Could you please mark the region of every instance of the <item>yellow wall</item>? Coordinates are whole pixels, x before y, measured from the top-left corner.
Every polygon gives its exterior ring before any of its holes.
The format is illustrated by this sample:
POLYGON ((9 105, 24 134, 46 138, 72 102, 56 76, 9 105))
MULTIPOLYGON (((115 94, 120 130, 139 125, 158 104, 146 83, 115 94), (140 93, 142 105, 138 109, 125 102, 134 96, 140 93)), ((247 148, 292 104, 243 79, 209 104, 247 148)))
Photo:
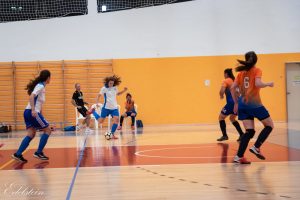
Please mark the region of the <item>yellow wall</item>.
MULTIPOLYGON (((142 119, 145 124, 175 124, 198 123, 207 123, 216 122, 220 111, 226 100, 220 100, 218 94, 223 77, 223 69, 230 67, 235 67, 237 57, 242 60, 244 55, 233 55, 231 56, 214 56, 192 57, 168 58, 130 59, 118 59, 113 61, 114 73, 122 77, 123 81, 119 89, 127 86, 138 106, 139 111, 138 118, 142 119), (206 79, 211 80, 211 84, 208 88, 203 84, 206 79)), ((275 88, 270 88, 262 89, 261 94, 263 102, 269 111, 272 117, 276 121, 286 121, 286 117, 285 62, 300 61, 300 53, 292 53, 290 54, 267 54, 259 55, 257 66, 263 70, 263 81, 275 81, 275 88)), ((125 94, 118 99, 124 108, 125 94)))

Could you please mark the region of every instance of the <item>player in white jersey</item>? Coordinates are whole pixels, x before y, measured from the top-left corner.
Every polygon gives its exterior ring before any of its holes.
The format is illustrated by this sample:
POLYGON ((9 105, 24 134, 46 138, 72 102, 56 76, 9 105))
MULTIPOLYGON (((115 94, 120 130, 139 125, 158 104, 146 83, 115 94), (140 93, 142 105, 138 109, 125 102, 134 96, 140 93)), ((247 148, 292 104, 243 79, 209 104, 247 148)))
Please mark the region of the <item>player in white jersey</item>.
POLYGON ((114 134, 118 126, 119 118, 119 113, 117 101, 117 95, 120 95, 127 91, 127 90, 126 86, 123 91, 119 92, 118 91, 117 87, 121 82, 121 78, 115 75, 110 77, 106 77, 104 80, 104 85, 101 89, 97 97, 96 102, 98 105, 99 99, 102 95, 104 98, 104 103, 101 112, 101 116, 96 117, 99 121, 99 123, 103 123, 103 122, 107 116, 111 115, 113 119, 113 124, 111 130, 111 138, 113 139, 117 139, 117 138, 114 134))
POLYGON ((48 160, 48 157, 44 155, 43 150, 51 133, 51 128, 50 130, 49 124, 44 118, 42 114, 42 106, 45 101, 45 86, 50 83, 51 74, 49 70, 42 70, 39 75, 39 76, 29 82, 26 88, 28 95, 30 95, 29 102, 24 112, 24 118, 26 126, 27 132, 27 136, 23 140, 17 152, 12 155, 12 158, 22 162, 27 162, 27 161, 22 154, 26 149, 29 145, 31 141, 35 136, 37 130, 41 130, 44 132, 41 136, 39 145, 37 151, 32 155, 35 157, 42 160, 48 160))

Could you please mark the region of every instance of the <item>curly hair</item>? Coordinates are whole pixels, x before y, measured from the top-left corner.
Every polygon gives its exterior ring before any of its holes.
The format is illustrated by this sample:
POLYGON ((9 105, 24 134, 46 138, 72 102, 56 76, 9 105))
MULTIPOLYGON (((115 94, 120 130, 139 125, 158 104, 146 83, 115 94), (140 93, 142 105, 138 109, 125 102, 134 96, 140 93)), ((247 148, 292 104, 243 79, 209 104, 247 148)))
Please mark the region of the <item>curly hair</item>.
POLYGON ((103 82, 104 82, 105 87, 108 87, 108 83, 111 81, 115 82, 114 83, 113 87, 114 86, 116 86, 120 85, 121 81, 121 77, 120 77, 116 75, 112 75, 114 76, 105 77, 103 82))

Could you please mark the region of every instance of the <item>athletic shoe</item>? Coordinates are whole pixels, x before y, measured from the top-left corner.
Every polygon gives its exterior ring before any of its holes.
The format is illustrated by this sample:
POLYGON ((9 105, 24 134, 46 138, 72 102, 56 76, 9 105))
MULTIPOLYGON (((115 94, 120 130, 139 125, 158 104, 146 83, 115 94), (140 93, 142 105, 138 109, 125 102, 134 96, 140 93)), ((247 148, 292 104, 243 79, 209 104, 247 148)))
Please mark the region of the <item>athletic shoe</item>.
POLYGON ((234 163, 243 164, 251 164, 251 162, 250 161, 246 161, 248 160, 244 157, 241 158, 237 156, 235 156, 233 161, 234 163))
POLYGON ((119 138, 114 135, 113 136, 112 134, 111 139, 117 139, 119 138))
POLYGON ((39 153, 35 152, 33 155, 34 157, 39 159, 42 160, 49 160, 49 157, 46 156, 42 153, 44 152, 39 153))
POLYGON ((228 140, 228 136, 223 136, 218 139, 216 140, 219 141, 223 141, 228 140))
POLYGON ((256 146, 252 146, 249 150, 250 152, 256 155, 256 157, 262 160, 265 160, 265 157, 261 154, 260 149, 255 147, 256 146))
POLYGON ((12 158, 18 161, 23 162, 27 162, 27 160, 21 155, 17 155, 16 153, 12 155, 12 158))
POLYGON ((122 130, 122 126, 118 126, 117 130, 122 130))

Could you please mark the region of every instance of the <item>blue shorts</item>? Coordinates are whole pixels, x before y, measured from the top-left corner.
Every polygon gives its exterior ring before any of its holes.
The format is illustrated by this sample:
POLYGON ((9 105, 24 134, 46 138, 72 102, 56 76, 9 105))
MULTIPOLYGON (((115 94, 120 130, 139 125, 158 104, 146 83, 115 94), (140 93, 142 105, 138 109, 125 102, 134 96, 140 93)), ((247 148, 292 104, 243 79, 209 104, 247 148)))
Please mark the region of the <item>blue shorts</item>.
POLYGON ((33 127, 34 128, 38 130, 46 128, 49 126, 49 123, 46 121, 41 113, 38 113, 37 117, 33 117, 31 112, 33 111, 30 109, 25 109, 24 114, 24 120, 26 125, 26 129, 33 127))
POLYGON ((234 111, 234 103, 227 103, 223 108, 221 111, 222 114, 228 116, 226 115, 234 114, 233 109, 234 111))
POLYGON ((238 109, 238 119, 241 120, 254 120, 254 118, 256 118, 261 121, 269 117, 270 117, 269 113, 265 107, 264 106, 260 106, 262 107, 252 108, 242 107, 238 109))
POLYGON ((130 112, 125 112, 127 116, 131 116, 132 113, 134 113, 136 117, 137 114, 136 111, 128 111, 130 112))
POLYGON ((110 109, 102 108, 101 111, 101 116, 99 117, 104 118, 105 118, 109 116, 110 114, 113 118, 113 116, 119 116, 119 110, 117 109, 110 109))

